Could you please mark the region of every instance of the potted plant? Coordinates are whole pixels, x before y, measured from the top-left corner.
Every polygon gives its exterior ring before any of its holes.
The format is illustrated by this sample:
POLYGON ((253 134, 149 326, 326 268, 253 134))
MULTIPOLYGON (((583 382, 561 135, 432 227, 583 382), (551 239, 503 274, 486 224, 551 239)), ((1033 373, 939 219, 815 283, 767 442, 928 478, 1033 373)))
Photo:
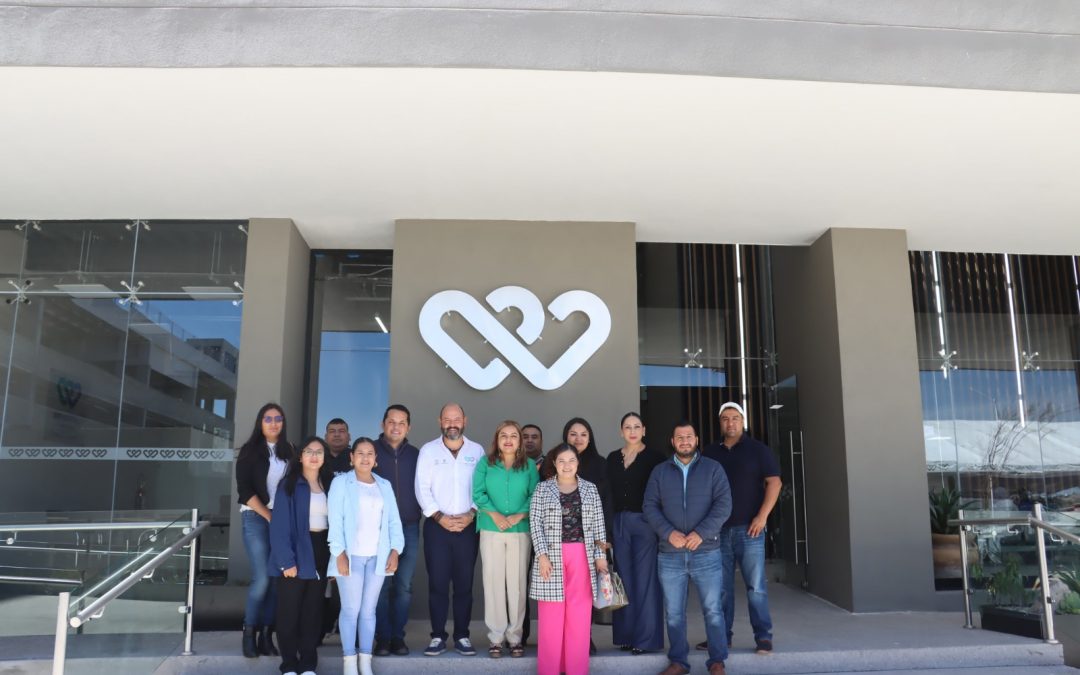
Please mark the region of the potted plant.
MULTIPOLYGON (((1029 594, 1024 585, 1019 556, 1013 554, 1006 557, 1001 568, 986 581, 986 590, 989 595, 989 602, 980 607, 980 624, 983 629, 991 630, 1039 639, 1043 639, 1043 624, 1041 612, 1028 606, 1027 602, 1029 594)), ((973 565, 972 570, 972 578, 983 579, 983 571, 980 565, 973 565)))
MULTIPOLYGON (((940 489, 929 493, 929 510, 932 536, 935 579, 960 579, 963 569, 960 545, 959 527, 949 525, 949 521, 958 518, 960 510, 969 508, 976 503, 972 501, 962 502, 960 492, 945 486, 940 489)), ((968 543, 969 561, 978 563, 978 550, 973 540, 968 543)))

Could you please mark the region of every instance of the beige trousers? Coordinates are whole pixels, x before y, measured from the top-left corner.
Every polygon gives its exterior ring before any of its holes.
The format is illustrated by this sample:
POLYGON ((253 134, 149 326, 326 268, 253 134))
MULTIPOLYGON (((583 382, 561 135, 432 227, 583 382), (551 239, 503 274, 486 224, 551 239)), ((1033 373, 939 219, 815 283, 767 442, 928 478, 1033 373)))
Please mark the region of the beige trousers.
POLYGON ((507 533, 482 530, 480 534, 480 552, 483 569, 482 577, 484 589, 485 622, 491 644, 500 644, 505 641, 510 646, 520 644, 527 601, 526 587, 531 540, 529 533, 507 533))

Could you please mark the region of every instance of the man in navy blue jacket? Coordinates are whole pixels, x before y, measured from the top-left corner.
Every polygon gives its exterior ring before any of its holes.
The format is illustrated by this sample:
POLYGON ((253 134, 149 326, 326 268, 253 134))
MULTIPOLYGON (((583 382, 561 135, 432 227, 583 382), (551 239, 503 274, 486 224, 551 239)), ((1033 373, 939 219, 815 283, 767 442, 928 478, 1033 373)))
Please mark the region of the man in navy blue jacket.
POLYGON ((420 521, 421 513, 414 489, 416 469, 419 452, 417 448, 409 443, 407 437, 411 423, 411 414, 406 406, 394 403, 385 410, 382 425, 383 432, 375 442, 376 462, 374 472, 390 482, 397 500, 406 545, 399 556, 398 568, 394 575, 386 577, 378 600, 374 655, 381 656, 392 654, 402 656, 409 655, 409 649, 404 640, 405 631, 411 599, 413 578, 420 552, 420 521))
POLYGON ((689 647, 686 630, 686 606, 688 581, 696 587, 703 610, 709 646, 708 671, 711 675, 725 675, 724 662, 727 656, 726 629, 721 601, 723 568, 720 546, 720 530, 730 514, 732 505, 729 484, 723 468, 716 462, 700 456, 696 431, 690 422, 682 422, 675 426, 672 437, 674 456, 654 469, 647 484, 643 505, 644 516, 659 538, 658 569, 664 598, 669 644, 669 665, 660 675, 682 675, 689 672, 689 647))

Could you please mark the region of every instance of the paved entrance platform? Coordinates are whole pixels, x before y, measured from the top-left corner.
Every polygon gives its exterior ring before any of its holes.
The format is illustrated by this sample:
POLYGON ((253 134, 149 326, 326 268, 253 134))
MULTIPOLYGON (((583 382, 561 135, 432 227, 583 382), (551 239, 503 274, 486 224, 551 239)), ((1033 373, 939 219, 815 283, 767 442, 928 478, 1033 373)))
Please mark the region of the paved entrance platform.
MULTIPOLYGON (((1080 674, 1080 670, 1064 667, 1062 646, 989 631, 963 629, 961 612, 918 612, 851 614, 802 591, 774 584, 770 589, 775 627, 775 653, 769 656, 756 656, 742 598, 737 606, 734 643, 726 666, 733 675, 749 674, 856 673, 898 673, 929 672, 938 675, 963 675, 1009 673, 1080 674)), ((71 636, 67 673, 86 674, 109 673, 202 674, 277 673, 279 661, 272 658, 245 659, 239 654, 240 632, 195 633, 195 656, 180 656, 179 634, 116 635, 102 634, 71 636)), ((530 648, 524 658, 489 659, 483 623, 475 621, 470 628, 478 656, 464 657, 450 651, 434 659, 420 654, 428 640, 426 621, 414 620, 406 640, 414 653, 407 657, 380 657, 374 662, 377 675, 508 674, 536 673, 535 648, 530 648)), ((601 652, 591 660, 594 675, 629 675, 657 673, 668 663, 663 653, 634 656, 612 648, 609 627, 595 626, 592 634, 601 652)), ((51 637, 0 638, 0 674, 50 673, 51 637)), ((342 674, 339 641, 334 636, 320 650, 320 675, 342 674)), ((705 639, 699 613, 690 616, 691 643, 705 639)), ((692 652, 693 672, 704 672, 704 652, 692 652)))

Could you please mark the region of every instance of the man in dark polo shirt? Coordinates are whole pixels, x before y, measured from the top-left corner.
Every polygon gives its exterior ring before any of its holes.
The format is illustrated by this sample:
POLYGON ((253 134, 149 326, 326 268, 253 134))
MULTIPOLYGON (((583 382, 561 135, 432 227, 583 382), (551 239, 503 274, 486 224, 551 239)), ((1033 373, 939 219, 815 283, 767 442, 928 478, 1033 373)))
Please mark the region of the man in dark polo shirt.
POLYGON ((521 433, 522 445, 528 458, 532 460, 538 467, 542 461, 544 455, 543 444, 543 438, 541 429, 536 424, 526 424, 521 429, 521 433))
MULTIPOLYGON (((334 476, 351 471, 350 447, 351 437, 347 422, 341 418, 333 418, 326 424, 325 437, 331 455, 324 458, 324 465, 325 479, 327 486, 334 476)), ((334 630, 340 611, 340 597, 335 578, 331 577, 327 585, 324 605, 322 633, 324 637, 331 634, 334 630)))
POLYGON ((729 402, 722 405, 719 412, 722 441, 706 447, 702 455, 720 463, 725 470, 730 486, 732 498, 732 511, 721 532, 721 547, 724 571, 723 606, 726 622, 728 643, 731 644, 734 615, 734 569, 737 562, 746 586, 750 618, 758 655, 772 652, 772 624, 768 607, 765 561, 765 532, 767 518, 777 502, 781 487, 780 470, 774 454, 767 446, 745 434, 745 412, 740 404, 729 402))
POLYGON ((325 466, 335 475, 352 470, 349 449, 351 440, 348 425, 344 419, 334 418, 327 423, 325 440, 330 451, 330 456, 325 458, 325 466))
POLYGON ((385 410, 382 425, 382 433, 375 442, 376 462, 374 472, 391 483, 397 501, 405 542, 404 548, 399 556, 397 572, 385 578, 377 605, 375 644, 373 652, 376 656, 396 655, 403 656, 410 654, 404 638, 411 600, 413 578, 420 551, 420 523, 421 511, 414 488, 419 450, 408 442, 407 437, 411 423, 411 414, 406 406, 394 403, 385 410))

